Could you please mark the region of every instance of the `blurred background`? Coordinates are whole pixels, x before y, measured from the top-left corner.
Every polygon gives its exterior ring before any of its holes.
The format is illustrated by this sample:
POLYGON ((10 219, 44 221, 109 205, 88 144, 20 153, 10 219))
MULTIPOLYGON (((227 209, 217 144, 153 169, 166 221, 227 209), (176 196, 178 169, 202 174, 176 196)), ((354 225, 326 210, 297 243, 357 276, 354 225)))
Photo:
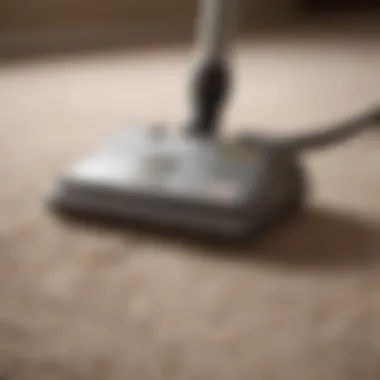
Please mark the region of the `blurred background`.
MULTIPOLYGON (((78 1, 72 0, 2 0, 0 4, 0 49, 5 55, 8 49, 13 51, 18 48, 31 49, 58 49, 74 45, 84 47, 92 45, 130 43, 139 39, 139 43, 152 41, 171 42, 189 37, 199 2, 192 0, 164 0, 147 2, 136 0, 99 0, 95 1, 85 0, 78 1)), ((301 18, 324 14, 337 15, 359 13, 370 13, 379 8, 379 0, 240 0, 240 30, 245 32, 255 28, 292 22, 301 18)))
MULTIPOLYGON (((164 123, 169 128, 180 128, 186 119, 193 54, 194 21, 199 3, 195 0, 0 0, 0 380, 380 380, 380 134, 376 128, 343 145, 302 158, 310 183, 305 212, 245 252, 230 248, 220 249, 125 230, 122 234, 59 223, 47 212, 45 198, 60 174, 121 127, 136 122, 164 123)), ((239 35, 233 57, 234 90, 223 123, 224 131, 235 133, 246 131, 287 134, 311 129, 350 117, 380 103, 380 0, 240 0, 239 35)))

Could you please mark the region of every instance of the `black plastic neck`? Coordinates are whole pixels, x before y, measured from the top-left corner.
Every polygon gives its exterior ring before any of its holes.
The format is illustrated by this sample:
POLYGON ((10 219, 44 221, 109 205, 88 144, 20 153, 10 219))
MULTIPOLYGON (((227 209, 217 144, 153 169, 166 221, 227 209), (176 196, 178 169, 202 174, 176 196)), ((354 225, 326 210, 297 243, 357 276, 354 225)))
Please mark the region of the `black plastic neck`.
POLYGON ((198 135, 207 136, 216 135, 220 116, 223 106, 228 94, 230 81, 228 69, 223 61, 209 61, 202 64, 196 72, 194 82, 193 95, 194 113, 190 128, 191 133, 198 135))

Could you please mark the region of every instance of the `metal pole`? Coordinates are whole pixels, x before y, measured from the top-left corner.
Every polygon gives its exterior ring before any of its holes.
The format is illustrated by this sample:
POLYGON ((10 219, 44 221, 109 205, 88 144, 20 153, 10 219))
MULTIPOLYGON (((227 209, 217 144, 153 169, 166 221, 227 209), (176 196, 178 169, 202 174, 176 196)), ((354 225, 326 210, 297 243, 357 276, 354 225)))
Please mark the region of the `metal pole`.
POLYGON ((194 79, 193 96, 193 114, 190 129, 193 133, 204 135, 212 135, 217 132, 219 120, 222 112, 225 100, 228 97, 230 80, 229 75, 229 70, 226 58, 229 50, 228 48, 232 24, 235 19, 235 2, 238 0, 202 0, 201 7, 200 17, 198 21, 198 43, 200 51, 200 58, 197 65, 194 79))
POLYGON ((223 60, 228 50, 232 30, 235 24, 236 8, 236 0, 201 0, 200 10, 200 14, 198 22, 198 41, 203 58, 209 61, 214 61, 223 60))

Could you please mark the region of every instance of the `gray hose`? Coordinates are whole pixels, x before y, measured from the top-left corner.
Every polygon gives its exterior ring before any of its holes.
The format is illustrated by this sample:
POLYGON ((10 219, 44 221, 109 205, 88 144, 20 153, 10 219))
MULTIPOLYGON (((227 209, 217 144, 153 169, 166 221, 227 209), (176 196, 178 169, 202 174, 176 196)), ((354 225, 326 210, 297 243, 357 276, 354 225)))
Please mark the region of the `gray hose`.
POLYGON ((286 137, 270 137, 259 135, 255 135, 245 136, 243 139, 254 144, 262 144, 269 145, 292 151, 299 152, 307 151, 315 149, 319 149, 331 146, 331 145, 338 144, 370 128, 379 125, 380 127, 380 106, 376 106, 361 114, 350 119, 335 124, 331 126, 322 126, 315 128, 315 132, 286 137))

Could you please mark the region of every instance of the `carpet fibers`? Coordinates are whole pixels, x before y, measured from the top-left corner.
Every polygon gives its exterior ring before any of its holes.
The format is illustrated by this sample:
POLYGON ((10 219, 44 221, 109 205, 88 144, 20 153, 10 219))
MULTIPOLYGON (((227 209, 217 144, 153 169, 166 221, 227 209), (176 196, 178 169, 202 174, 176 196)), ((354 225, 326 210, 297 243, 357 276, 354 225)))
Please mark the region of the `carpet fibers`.
MULTIPOLYGON (((159 380, 253 380, 379 380, 380 371, 380 132, 376 130, 332 150, 304 157, 311 181, 307 211, 245 252, 230 248, 219 249, 149 233, 126 231, 122 233, 66 225, 54 219, 45 209, 43 199, 56 177, 65 169, 126 121, 168 121, 172 127, 186 115, 186 89, 190 52, 184 48, 152 51, 111 51, 35 59, 0 62, 0 359, 0 378, 16 380, 159 380)), ((269 132, 294 132, 305 124, 310 127, 355 114, 380 100, 380 39, 378 33, 354 33, 349 26, 329 33, 291 32, 259 36, 240 45, 236 52, 235 94, 226 119, 226 131, 232 133, 249 128, 269 132)))

